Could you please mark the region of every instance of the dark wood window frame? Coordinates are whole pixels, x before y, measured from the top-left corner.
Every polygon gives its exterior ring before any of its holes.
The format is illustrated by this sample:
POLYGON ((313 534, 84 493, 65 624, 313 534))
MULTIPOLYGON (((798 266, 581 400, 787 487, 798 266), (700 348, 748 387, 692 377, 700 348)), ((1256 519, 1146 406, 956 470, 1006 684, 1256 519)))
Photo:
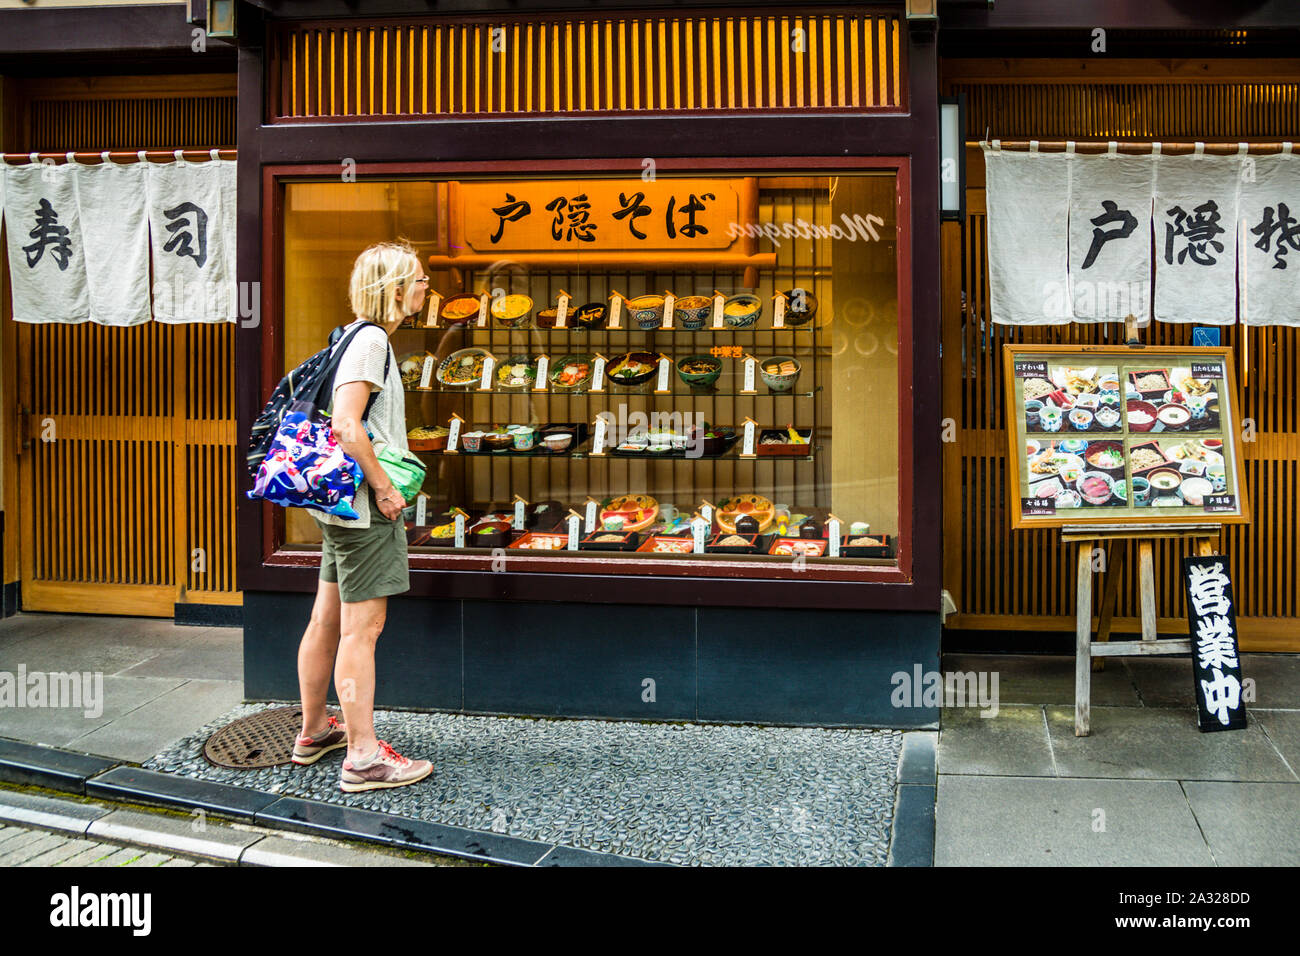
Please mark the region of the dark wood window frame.
MULTIPOLYGON (((899 296, 899 545, 897 565, 811 563, 796 572, 788 562, 747 561, 739 559, 682 560, 623 557, 607 560, 591 556, 510 555, 509 571, 493 572, 491 553, 411 551, 413 579, 425 572, 457 572, 491 576, 506 583, 525 576, 549 579, 555 596, 568 597, 574 578, 606 580, 611 592, 635 591, 640 600, 659 600, 658 585, 667 580, 690 581, 710 587, 739 581, 761 588, 778 581, 802 586, 820 583, 911 585, 913 476, 911 395, 913 351, 911 285, 910 160, 906 157, 774 157, 752 159, 721 159, 675 160, 671 165, 673 173, 756 172, 889 171, 895 173, 895 192, 898 205, 898 255, 896 261, 899 296)), ((270 227, 264 249, 263 315, 270 319, 261 328, 263 395, 283 372, 283 315, 282 288, 284 190, 287 183, 333 180, 339 175, 337 165, 294 164, 263 168, 263 219, 270 227)), ((531 174, 558 172, 641 172, 640 160, 570 160, 541 164, 536 161, 507 161, 488 163, 403 163, 358 165, 358 179, 452 177, 456 175, 531 174)), ((262 559, 266 567, 304 568, 318 565, 319 551, 285 544, 283 512, 264 504, 262 559)))

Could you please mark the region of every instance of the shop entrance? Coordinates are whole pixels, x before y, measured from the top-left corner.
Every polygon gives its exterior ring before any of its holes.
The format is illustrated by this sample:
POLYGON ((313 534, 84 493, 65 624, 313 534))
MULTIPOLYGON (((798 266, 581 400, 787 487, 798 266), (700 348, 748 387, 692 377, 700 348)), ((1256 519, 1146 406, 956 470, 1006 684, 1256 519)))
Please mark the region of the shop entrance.
POLYGON ((22 608, 28 610, 173 616, 175 603, 238 604, 234 578, 233 500, 235 496, 232 326, 146 324, 132 328, 110 328, 88 324, 75 326, 19 326, 17 337, 20 428, 18 517, 22 608))
MULTIPOLYGON (((178 603, 233 606, 242 600, 235 581, 233 510, 236 491, 232 325, 169 325, 153 322, 130 328, 21 324, 12 320, 7 284, 0 282, 0 322, 3 328, 4 470, 4 583, 20 582, 20 609, 172 617, 178 603)), ((217 73, 179 76, 61 77, 5 81, 6 150, 46 152, 231 147, 235 145, 235 76, 217 73)))
MULTIPOLYGON (((943 225, 943 416, 955 424, 954 440, 944 443, 944 583, 959 609, 946 620, 951 629, 1073 631, 1076 593, 1072 555, 1046 530, 1012 533, 1006 508, 1007 450, 1002 353, 1004 343, 1105 344, 1123 331, 1115 324, 1016 327, 992 324, 989 313, 984 164, 978 149, 969 149, 965 222, 943 225)), ((1243 141, 1291 139, 1294 113, 1273 106, 1300 97, 1300 84, 1273 80, 1277 70, 1266 61, 1241 60, 1207 66, 1189 61, 1176 66, 1140 60, 1086 65, 1089 82, 1071 78, 1083 75, 1084 64, 1041 61, 948 60, 943 65, 943 93, 967 95, 967 140, 988 136, 1007 139, 1243 141)), ((1300 447, 1295 438, 1300 409, 1296 385, 1300 361, 1300 328, 1227 326, 1221 329, 1222 342, 1237 354, 1243 383, 1237 398, 1244 417, 1255 423, 1254 441, 1242 445, 1253 520, 1225 531, 1223 542, 1234 582, 1241 582, 1238 615, 1243 650, 1294 652, 1300 649, 1300 572, 1294 560, 1300 529, 1296 490, 1300 481, 1300 447)), ((1159 630, 1165 634, 1186 634, 1186 599, 1178 577, 1169 574, 1158 584, 1159 630)), ((1115 628, 1129 633, 1141 627, 1136 569, 1130 567, 1120 582, 1115 628)), ((1146 345, 1192 345, 1192 326, 1155 322, 1142 335, 1146 345)), ((1186 544, 1167 539, 1156 544, 1155 565, 1172 569, 1188 551, 1186 544)))

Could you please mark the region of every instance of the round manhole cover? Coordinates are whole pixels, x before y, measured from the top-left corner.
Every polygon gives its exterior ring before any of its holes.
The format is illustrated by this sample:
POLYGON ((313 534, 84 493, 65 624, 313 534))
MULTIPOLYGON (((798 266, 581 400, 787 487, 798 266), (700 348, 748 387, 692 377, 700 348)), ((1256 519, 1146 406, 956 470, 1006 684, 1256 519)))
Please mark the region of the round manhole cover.
MULTIPOLYGON (((268 709, 234 721, 216 731, 205 744, 203 753, 208 762, 216 766, 241 769, 263 768, 290 763, 296 735, 301 731, 302 710, 298 707, 282 707, 268 709)), ((338 713, 331 709, 331 714, 337 717, 338 713)))

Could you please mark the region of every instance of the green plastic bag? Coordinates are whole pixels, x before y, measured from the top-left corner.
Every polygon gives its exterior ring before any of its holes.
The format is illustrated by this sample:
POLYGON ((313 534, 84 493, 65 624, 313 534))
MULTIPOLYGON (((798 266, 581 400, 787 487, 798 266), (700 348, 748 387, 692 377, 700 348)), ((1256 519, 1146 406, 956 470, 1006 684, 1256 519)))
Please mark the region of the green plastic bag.
POLYGON ((376 450, 376 454, 381 467, 405 502, 413 500, 420 491, 425 480, 426 468, 420 460, 409 452, 403 452, 395 449, 390 445, 386 444, 376 450))

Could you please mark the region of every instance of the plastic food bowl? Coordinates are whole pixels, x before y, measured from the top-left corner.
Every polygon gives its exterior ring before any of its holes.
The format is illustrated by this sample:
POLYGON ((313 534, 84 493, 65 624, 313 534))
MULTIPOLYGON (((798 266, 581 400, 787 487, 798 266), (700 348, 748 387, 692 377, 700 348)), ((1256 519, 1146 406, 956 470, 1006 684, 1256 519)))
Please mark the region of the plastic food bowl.
POLYGON ((750 294, 740 294, 729 298, 724 302, 723 319, 725 327, 735 329, 748 328, 757 323, 762 311, 762 301, 758 296, 750 294))
POLYGON ((760 360, 759 367, 761 378, 773 392, 782 393, 791 391, 794 387, 801 371, 800 363, 791 356, 775 356, 770 358, 760 360), (789 373, 773 372, 768 372, 768 366, 774 364, 793 363, 794 371, 789 373))

